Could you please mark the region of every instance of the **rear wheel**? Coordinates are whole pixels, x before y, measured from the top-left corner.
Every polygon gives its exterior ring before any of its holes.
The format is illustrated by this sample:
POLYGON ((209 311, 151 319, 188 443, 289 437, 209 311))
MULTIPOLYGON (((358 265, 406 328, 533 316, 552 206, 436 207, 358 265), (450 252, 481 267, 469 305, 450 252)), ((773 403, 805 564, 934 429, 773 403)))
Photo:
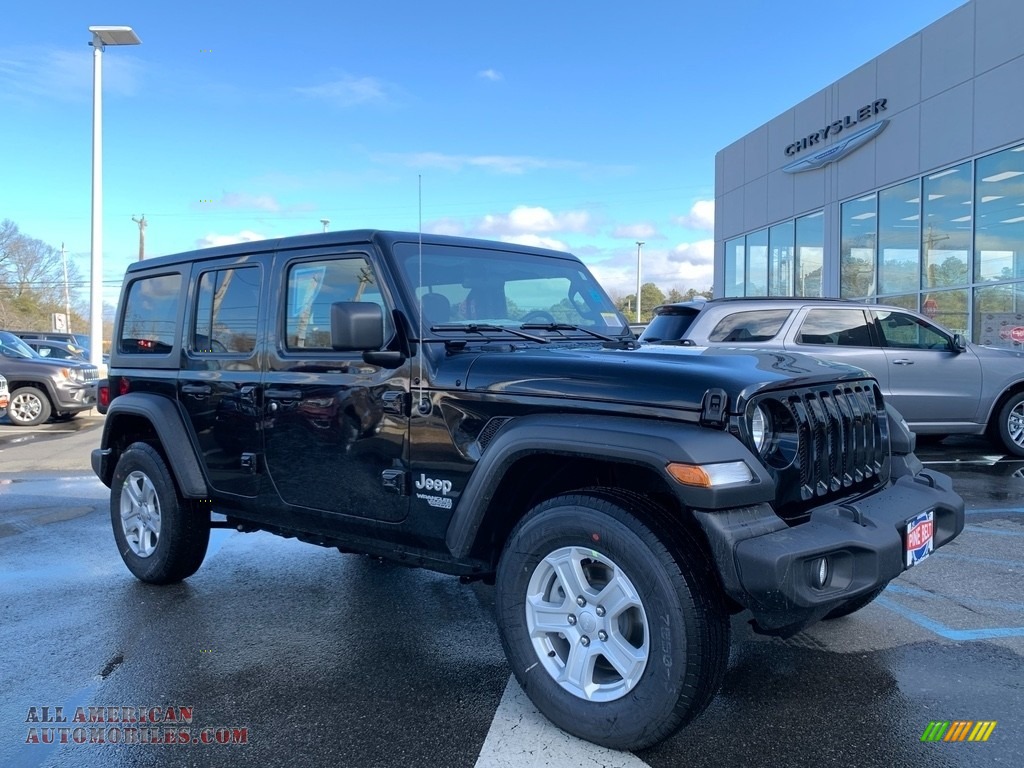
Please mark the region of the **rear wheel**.
POLYGON ((52 409, 48 396, 38 388, 30 386, 18 388, 11 394, 8 409, 8 417, 13 424, 19 426, 34 426, 44 422, 50 417, 52 409))
POLYGON ((729 622, 717 580, 705 554, 692 540, 681 535, 660 537, 640 519, 648 503, 637 497, 597 491, 557 497, 535 507, 517 526, 505 547, 497 574, 497 612, 502 641, 517 680, 537 707, 557 726, 581 738, 615 749, 637 749, 659 742, 700 713, 719 689, 729 655, 729 622))
POLYGON ((998 435, 1005 450, 1017 456, 1024 456, 1024 391, 1010 397, 1000 410, 998 417, 998 435))
POLYGON ((142 581, 157 584, 175 583, 195 573, 204 559, 208 544, 210 529, 208 515, 195 509, 190 501, 181 496, 161 455, 149 444, 138 442, 133 444, 120 456, 111 483, 111 517, 114 535, 121 556, 130 571, 142 581))

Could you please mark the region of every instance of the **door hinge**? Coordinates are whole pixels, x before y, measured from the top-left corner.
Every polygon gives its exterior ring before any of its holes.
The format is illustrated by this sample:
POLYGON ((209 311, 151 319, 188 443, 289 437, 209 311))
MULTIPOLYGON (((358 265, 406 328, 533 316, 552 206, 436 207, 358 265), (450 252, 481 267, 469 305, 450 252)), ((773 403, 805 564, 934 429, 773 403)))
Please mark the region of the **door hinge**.
POLYGON ((240 458, 241 468, 248 471, 249 474, 256 474, 258 462, 257 461, 257 454, 249 452, 242 453, 240 458))
POLYGON ((410 412, 410 398, 409 393, 391 390, 382 394, 382 408, 385 412, 405 416, 409 416, 410 412))
POLYGON ((385 490, 399 495, 408 495, 407 489, 406 474, 405 470, 395 469, 388 469, 381 472, 382 485, 385 490))

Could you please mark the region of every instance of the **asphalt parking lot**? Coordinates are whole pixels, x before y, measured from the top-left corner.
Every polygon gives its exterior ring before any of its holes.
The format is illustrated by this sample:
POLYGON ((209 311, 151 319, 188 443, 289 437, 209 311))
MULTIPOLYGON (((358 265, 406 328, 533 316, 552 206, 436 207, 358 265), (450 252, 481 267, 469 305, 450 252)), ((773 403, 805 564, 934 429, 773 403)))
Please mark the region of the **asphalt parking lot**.
POLYGON ((817 625, 787 641, 754 635, 741 615, 734 618, 732 658, 722 693, 701 717, 669 741, 638 754, 610 752, 572 739, 545 723, 511 681, 493 622, 493 589, 270 536, 217 531, 201 571, 183 584, 161 588, 140 584, 122 566, 110 537, 107 491, 88 471, 88 451, 98 440, 101 417, 89 413, 71 422, 23 430, 0 423, 0 692, 0 766, 210 765, 459 766, 693 766, 748 765, 968 766, 1024 764, 1024 554, 1024 461, 1007 459, 983 440, 956 438, 918 452, 929 465, 951 475, 968 505, 967 529, 959 539, 901 577, 876 602, 853 616, 817 625), (986 742, 921 741, 934 721, 996 722, 986 742), (98 732, 74 723, 77 708, 107 720, 98 732), (131 731, 149 743, 123 743, 131 731), (97 732, 107 743, 89 743, 97 732))

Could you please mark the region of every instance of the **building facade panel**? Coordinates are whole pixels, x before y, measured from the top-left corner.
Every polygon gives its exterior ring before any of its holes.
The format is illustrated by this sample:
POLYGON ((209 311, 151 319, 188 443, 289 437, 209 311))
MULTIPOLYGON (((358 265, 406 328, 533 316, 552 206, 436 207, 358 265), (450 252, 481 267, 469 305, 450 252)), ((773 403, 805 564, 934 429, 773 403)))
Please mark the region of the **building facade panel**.
POLYGON ((921 116, 920 161, 921 169, 930 169, 952 163, 971 155, 973 150, 974 98, 974 81, 969 81, 921 102, 921 116))
MULTIPOLYGON (((973 122, 974 148, 976 152, 983 152, 992 148, 1012 143, 1021 137, 1024 120, 1024 54, 1003 65, 980 75, 974 82, 975 89, 973 122)), ((1020 4, 1024 8, 1024 0, 1020 4)))
POLYGON ((977 5, 975 19, 976 28, 975 73, 980 75, 1021 55, 1020 37, 1024 28, 1024 3, 1019 0, 992 0, 977 5))
POLYGON ((1024 305, 1024 31, 1024 0, 970 0, 961 7, 763 125, 719 153, 716 163, 715 295, 774 295, 839 296, 918 309, 954 330, 969 334, 974 341, 1024 349, 1024 305), (764 151, 764 162, 750 154, 764 151))
POLYGON ((922 92, 922 99, 929 99, 971 79, 974 74, 974 3, 968 3, 947 15, 922 31, 922 92))
POLYGON ((900 113, 899 118, 890 118, 890 123, 875 142, 875 185, 880 186, 888 185, 916 174, 921 166, 920 157, 921 131, 920 106, 917 103, 900 113))

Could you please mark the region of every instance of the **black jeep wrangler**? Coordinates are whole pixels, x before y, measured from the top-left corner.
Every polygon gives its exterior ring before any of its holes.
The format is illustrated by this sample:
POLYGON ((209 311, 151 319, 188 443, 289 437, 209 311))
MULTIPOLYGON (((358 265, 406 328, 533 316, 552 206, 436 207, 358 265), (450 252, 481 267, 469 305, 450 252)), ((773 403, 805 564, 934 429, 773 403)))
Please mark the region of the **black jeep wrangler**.
POLYGON ((634 749, 660 741, 702 711, 720 687, 730 651, 730 614, 749 609, 758 631, 782 635, 862 608, 892 579, 959 534, 964 524, 963 503, 946 476, 924 469, 913 453, 914 439, 897 413, 886 407, 875 381, 860 370, 786 352, 639 346, 624 319, 584 265, 570 254, 501 243, 390 232, 352 230, 224 247, 133 263, 125 277, 113 339, 102 446, 91 456, 95 473, 110 487, 113 534, 127 567, 141 580, 163 585, 186 578, 200 568, 212 526, 273 533, 496 584, 497 622, 513 673, 542 713, 573 734, 613 748, 634 749))

